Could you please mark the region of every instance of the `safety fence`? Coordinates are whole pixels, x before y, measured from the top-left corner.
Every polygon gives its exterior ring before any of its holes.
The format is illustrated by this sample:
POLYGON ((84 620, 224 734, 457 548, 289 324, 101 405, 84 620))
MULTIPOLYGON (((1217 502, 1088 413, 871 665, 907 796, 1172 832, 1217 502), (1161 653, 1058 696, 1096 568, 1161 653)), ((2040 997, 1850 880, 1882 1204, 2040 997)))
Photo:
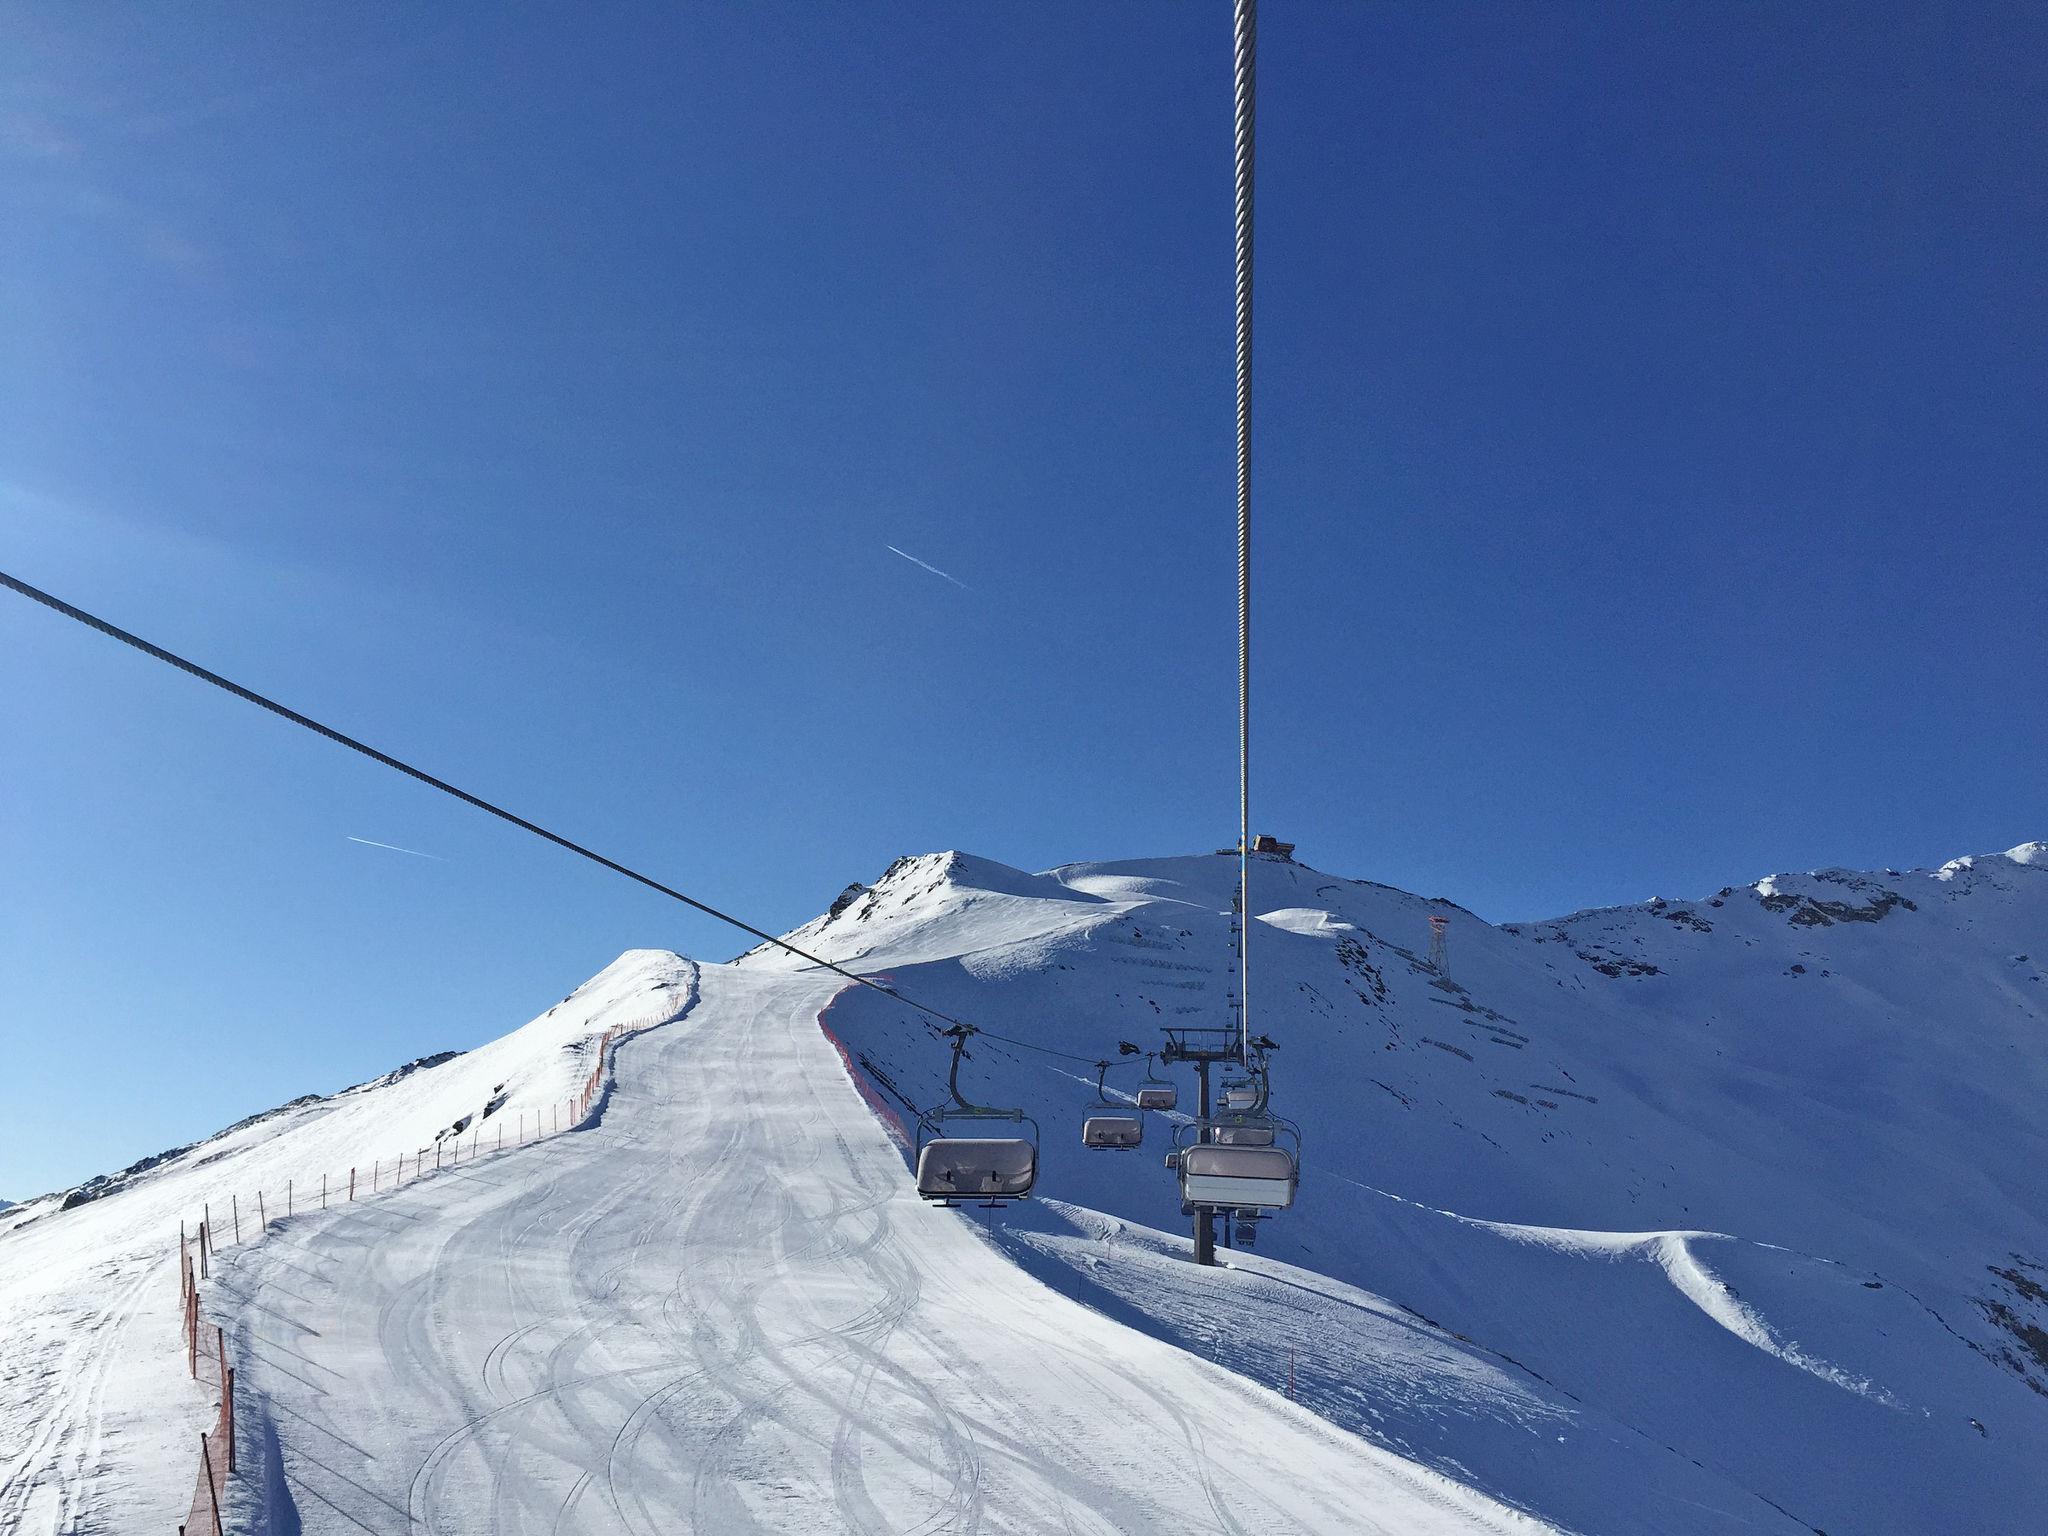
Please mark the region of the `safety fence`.
POLYGON ((292 1218, 301 1206, 310 1209, 354 1202, 411 1183, 430 1172, 460 1166, 465 1160, 540 1140, 584 1124, 599 1103, 618 1040, 681 1016, 671 1007, 657 1015, 610 1027, 599 1037, 596 1060, 578 1092, 546 1110, 522 1110, 508 1139, 506 1122, 499 1120, 490 1139, 482 1136, 482 1115, 454 1135, 390 1160, 376 1159, 366 1177, 359 1164, 342 1173, 320 1176, 317 1196, 310 1180, 306 1192, 298 1192, 295 1179, 286 1179, 280 1203, 276 1189, 254 1191, 253 1221, 246 1237, 238 1192, 230 1193, 222 1219, 213 1215, 210 1201, 203 1204, 196 1234, 180 1225, 179 1250, 181 1339, 190 1377, 216 1387, 219 1401, 211 1430, 201 1432, 195 1490, 186 1521, 178 1527, 180 1536, 225 1536, 224 1514, 229 1479, 235 1470, 235 1371, 228 1357, 222 1328, 205 1320, 199 1284, 210 1279, 218 1248, 257 1241, 278 1220, 292 1218))
POLYGON ((838 1055, 849 1080, 891 1137, 915 1156, 916 1132, 907 1125, 896 1107, 880 1090, 884 1088, 900 1097, 900 1090, 863 1052, 855 1056, 827 1021, 832 1007, 850 988, 842 988, 817 1015, 818 1027, 838 1055))
POLYGON ((200 1433, 198 1477, 186 1520, 178 1527, 180 1534, 223 1536, 223 1512, 229 1476, 235 1469, 234 1416, 234 1368, 229 1365, 222 1328, 204 1321, 197 1282, 210 1276, 212 1246, 209 1228, 202 1223, 195 1240, 180 1232, 181 1321, 189 1374, 196 1380, 208 1375, 218 1389, 218 1403, 212 1429, 200 1433))

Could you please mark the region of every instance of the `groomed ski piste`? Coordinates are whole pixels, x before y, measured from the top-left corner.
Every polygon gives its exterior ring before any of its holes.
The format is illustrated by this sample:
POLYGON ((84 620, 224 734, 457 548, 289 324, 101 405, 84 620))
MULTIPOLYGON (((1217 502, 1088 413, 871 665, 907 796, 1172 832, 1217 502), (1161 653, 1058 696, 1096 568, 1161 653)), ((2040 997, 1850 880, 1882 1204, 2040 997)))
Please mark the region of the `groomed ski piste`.
MULTIPOLYGON (((1302 1200, 1216 1270, 1193 1267, 1157 1123, 1136 1153, 1084 1153, 1077 1124, 1095 1084, 1085 1066, 980 1039, 967 1069, 978 1099, 1023 1105, 1044 1127, 1043 1199, 997 1213, 923 1206, 907 1173, 906 1106, 939 1099, 946 1055, 917 1014, 770 952, 718 966, 635 950, 531 1024, 478 1051, 262 1117, 64 1204, 54 1196, 0 1212, 0 1531, 170 1531, 184 1518, 210 1392, 188 1378, 177 1340, 176 1227, 230 1197, 463 1135, 483 1152, 399 1187, 294 1213, 221 1248, 202 1298, 241 1373, 227 1529, 241 1532, 1118 1531, 2031 1532, 2048 1496, 2048 1362, 2032 1351, 2048 1319, 2041 1102, 2048 1102, 2048 849, 2036 844, 1918 874, 1825 872, 1507 930, 1450 906, 1278 860, 1256 861, 1252 940, 1280 1107, 1305 1126, 1302 1200), (491 1127, 536 1124, 589 1073, 603 1032, 624 1026, 593 1110, 575 1128, 492 1153, 491 1127), (1453 915, 1448 976, 1422 963, 1430 913, 1453 915)), ((1193 857, 1026 872, 951 853, 903 861, 793 938, 1015 1040, 1085 1056, 1156 1041, 1160 1022, 1221 1022, 1234 860, 1193 857)))

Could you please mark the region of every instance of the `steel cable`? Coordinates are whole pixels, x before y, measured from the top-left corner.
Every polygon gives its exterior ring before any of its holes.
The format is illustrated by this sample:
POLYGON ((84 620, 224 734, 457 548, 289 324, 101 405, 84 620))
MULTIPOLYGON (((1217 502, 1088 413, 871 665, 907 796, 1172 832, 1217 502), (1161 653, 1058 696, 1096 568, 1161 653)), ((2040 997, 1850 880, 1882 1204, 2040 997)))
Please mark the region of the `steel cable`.
MULTIPOLYGON (((1251 396, 1253 319, 1253 239, 1256 65, 1256 0, 1234 0, 1236 423, 1239 660, 1240 810, 1238 915, 1240 1055, 1249 1060, 1249 853, 1251 396)), ((216 687, 803 960, 948 1024, 972 1028, 994 1040, 1069 1060, 1088 1062, 1088 1058, 989 1033, 819 956, 485 800, 80 609, 2 571, 0 584, 216 687)))
POLYGON ((498 806, 66 602, 0 570, 0 585, 241 699, 685 905, 798 958, 868 988, 949 1025, 977 1028, 882 984, 801 949, 787 941, 498 806))
POLYGON ((1256 0, 1236 0, 1234 22, 1236 399, 1236 443, 1238 567, 1240 778, 1240 856, 1238 914, 1240 1045, 1242 1058, 1249 1060, 1249 744, 1250 728, 1251 412, 1253 313, 1253 233, 1256 67, 1256 0))

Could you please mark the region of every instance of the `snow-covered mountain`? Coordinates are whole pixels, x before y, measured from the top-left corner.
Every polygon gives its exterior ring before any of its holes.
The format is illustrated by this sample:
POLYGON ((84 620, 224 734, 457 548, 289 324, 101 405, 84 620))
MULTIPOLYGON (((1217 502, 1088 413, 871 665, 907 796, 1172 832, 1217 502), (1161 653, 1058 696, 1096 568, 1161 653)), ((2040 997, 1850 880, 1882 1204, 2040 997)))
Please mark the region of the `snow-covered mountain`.
MULTIPOLYGON (((1494 1351, 1817 1530, 2027 1530, 2048 1497, 2048 1113, 2048 845, 2033 843, 1927 872, 1783 874, 1694 901, 1654 901, 1532 925, 1495 928, 1454 906, 1270 857, 1253 861, 1252 1025, 1276 1039, 1276 1106, 1305 1128, 1302 1200, 1260 1238, 1260 1252, 1384 1297, 1494 1351), (1430 915, 1450 917, 1448 975, 1426 965, 1430 915)), ((1232 856, 1073 865, 1034 876, 951 852, 902 861, 791 937, 996 1033, 1085 1057, 1114 1057, 1120 1039, 1156 1047, 1161 1026, 1229 1021, 1232 856)), ((978 1101, 1023 1106, 1045 1127, 1044 1189, 1065 1202, 1166 1232, 1184 1225, 1158 1153, 1084 1152, 1076 1130, 1094 1086, 1089 1068, 983 1038, 968 1073, 978 1101)), ((925 1106, 942 1099, 945 1056, 925 1019, 858 988, 831 1009, 830 1026, 882 1095, 925 1106)), ((1522 1465, 1475 1466, 1468 1445, 1439 1423, 1406 1429, 1401 1447, 1513 1502, 1529 1496, 1522 1465)), ((1357 1379, 1354 1426, 1369 1431, 1388 1412, 1357 1379)), ((1004 1224, 1012 1248, 1042 1252, 1053 1236, 1004 1224)), ((741 963, 780 970, 788 957, 762 950, 741 963)), ((1114 1304, 1080 1272, 1075 1293, 1114 1304)))
POLYGON ((941 1099, 946 1058, 923 1015, 764 949, 719 967, 634 951, 525 1028, 459 1058, 429 1058, 335 1097, 302 1100, 107 1178, 0 1212, 0 1530, 107 1532, 176 1524, 204 1402, 175 1350, 175 1229, 228 1199, 539 1113, 574 1090, 606 1028, 657 1026, 621 1050, 617 1091, 590 1128, 326 1213, 305 1210, 225 1259, 208 1299, 245 1366, 251 1472, 234 1494, 241 1529, 355 1529, 407 1510, 437 1530, 628 1529, 673 1509, 707 1529, 1038 1528, 1055 1508, 1073 1529, 2032 1532, 2048 1499, 2048 1116, 2048 844, 1921 872, 1786 874, 1706 896, 1496 928, 1454 906, 1270 857, 1253 861, 1252 1027, 1275 1038, 1276 1107, 1304 1127, 1302 1198, 1221 1270, 1193 1270, 1157 1116, 1139 1152, 1084 1153, 1077 1136, 1100 1058, 1171 1025, 1229 1021, 1235 858, 1204 855, 1021 871, 957 852, 902 859, 790 938, 985 1028, 965 1073, 974 1098, 1024 1107, 1043 1127, 1042 1199, 998 1215, 917 1207, 901 1164, 908 1109, 941 1099), (1449 918, 1447 968, 1426 963, 1430 916, 1449 918))

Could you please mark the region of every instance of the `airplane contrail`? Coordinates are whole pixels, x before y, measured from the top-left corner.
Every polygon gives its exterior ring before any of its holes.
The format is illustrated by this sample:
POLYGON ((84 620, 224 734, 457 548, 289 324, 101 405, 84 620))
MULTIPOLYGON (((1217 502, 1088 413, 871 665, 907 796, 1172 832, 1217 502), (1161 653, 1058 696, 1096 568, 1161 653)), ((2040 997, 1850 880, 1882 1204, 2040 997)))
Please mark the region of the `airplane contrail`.
POLYGON ((973 591, 971 587, 948 573, 892 545, 884 545, 892 552, 927 571, 944 579, 965 590, 973 591))
POLYGON ((438 861, 445 861, 444 857, 374 840, 365 839, 345 834, 346 840, 366 846, 395 851, 438 861))

